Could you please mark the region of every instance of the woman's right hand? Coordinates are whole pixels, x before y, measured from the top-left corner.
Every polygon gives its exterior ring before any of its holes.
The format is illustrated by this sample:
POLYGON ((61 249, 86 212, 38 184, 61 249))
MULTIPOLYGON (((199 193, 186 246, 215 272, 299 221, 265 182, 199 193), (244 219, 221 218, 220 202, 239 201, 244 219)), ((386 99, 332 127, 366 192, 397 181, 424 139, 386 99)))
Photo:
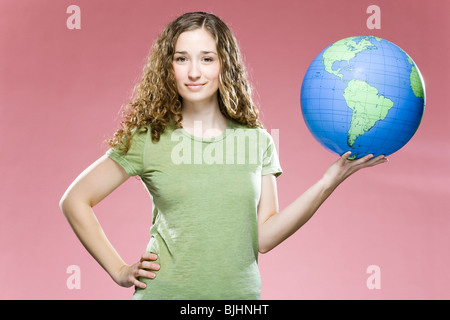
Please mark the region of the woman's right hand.
POLYGON ((127 287, 135 286, 142 289, 146 288, 146 284, 138 279, 141 277, 152 279, 156 277, 156 275, 153 271, 157 271, 160 269, 160 265, 151 261, 157 261, 158 257, 156 254, 146 252, 142 256, 140 260, 136 263, 132 265, 125 265, 120 269, 118 274, 117 279, 114 279, 120 286, 127 287))

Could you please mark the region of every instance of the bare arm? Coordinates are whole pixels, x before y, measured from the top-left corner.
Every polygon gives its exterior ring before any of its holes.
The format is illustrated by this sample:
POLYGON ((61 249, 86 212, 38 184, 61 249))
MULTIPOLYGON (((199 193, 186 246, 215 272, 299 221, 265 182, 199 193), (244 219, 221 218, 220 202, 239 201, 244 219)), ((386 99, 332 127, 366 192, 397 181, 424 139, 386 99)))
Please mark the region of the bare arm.
POLYGON ((79 239, 87 250, 108 273, 117 284, 127 287, 134 285, 145 288, 145 284, 138 280, 138 276, 144 276, 152 279, 155 275, 147 270, 151 269, 155 270, 160 269, 158 265, 149 262, 149 260, 156 260, 156 255, 146 254, 143 255, 140 262, 130 266, 125 263, 113 247, 103 231, 96 217, 92 208, 127 180, 129 176, 121 166, 105 155, 96 161, 77 177, 67 190, 60 201, 60 207, 72 228, 79 239))
POLYGON ((328 169, 322 178, 282 211, 278 213, 278 202, 275 177, 272 175, 263 176, 262 181, 261 197, 258 209, 258 239, 260 252, 264 253, 269 251, 279 244, 294 233, 310 219, 322 204, 343 181, 351 175, 360 169, 377 165, 388 161, 384 156, 373 158, 370 155, 357 160, 347 160, 350 153, 346 153, 328 169))

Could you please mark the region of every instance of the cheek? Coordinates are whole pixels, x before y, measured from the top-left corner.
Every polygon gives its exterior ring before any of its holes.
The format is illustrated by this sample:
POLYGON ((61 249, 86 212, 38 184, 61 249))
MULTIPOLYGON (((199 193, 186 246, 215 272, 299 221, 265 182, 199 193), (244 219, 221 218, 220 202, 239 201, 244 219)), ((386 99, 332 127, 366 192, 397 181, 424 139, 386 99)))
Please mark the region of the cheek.
POLYGON ((176 79, 179 79, 181 77, 182 71, 182 67, 178 65, 174 64, 172 66, 174 74, 176 79))
POLYGON ((220 72, 221 70, 220 65, 216 66, 218 67, 210 68, 208 71, 207 75, 210 80, 217 81, 218 83, 219 79, 220 72))
POLYGON ((174 65, 173 68, 174 75, 177 86, 181 83, 183 82, 183 69, 178 66, 174 65))

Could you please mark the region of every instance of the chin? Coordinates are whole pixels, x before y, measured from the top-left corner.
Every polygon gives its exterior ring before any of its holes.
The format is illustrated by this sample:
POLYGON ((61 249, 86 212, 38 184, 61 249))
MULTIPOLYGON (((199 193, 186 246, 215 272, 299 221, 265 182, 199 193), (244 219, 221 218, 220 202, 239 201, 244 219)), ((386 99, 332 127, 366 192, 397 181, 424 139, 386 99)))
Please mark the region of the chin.
POLYGON ((198 104, 201 103, 215 103, 216 100, 217 102, 217 94, 215 93, 211 95, 193 95, 195 94, 180 95, 185 102, 194 103, 198 104))

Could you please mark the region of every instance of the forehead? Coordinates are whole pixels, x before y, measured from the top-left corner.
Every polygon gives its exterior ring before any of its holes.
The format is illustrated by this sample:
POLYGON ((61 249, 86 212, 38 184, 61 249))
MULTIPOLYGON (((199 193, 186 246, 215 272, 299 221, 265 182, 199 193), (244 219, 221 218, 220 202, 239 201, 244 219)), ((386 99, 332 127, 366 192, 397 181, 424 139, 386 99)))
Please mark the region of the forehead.
POLYGON ((190 31, 186 31, 180 34, 176 42, 175 47, 175 51, 194 51, 198 50, 209 51, 216 51, 216 43, 214 38, 211 33, 206 30, 202 28, 201 29, 197 29, 190 31))

